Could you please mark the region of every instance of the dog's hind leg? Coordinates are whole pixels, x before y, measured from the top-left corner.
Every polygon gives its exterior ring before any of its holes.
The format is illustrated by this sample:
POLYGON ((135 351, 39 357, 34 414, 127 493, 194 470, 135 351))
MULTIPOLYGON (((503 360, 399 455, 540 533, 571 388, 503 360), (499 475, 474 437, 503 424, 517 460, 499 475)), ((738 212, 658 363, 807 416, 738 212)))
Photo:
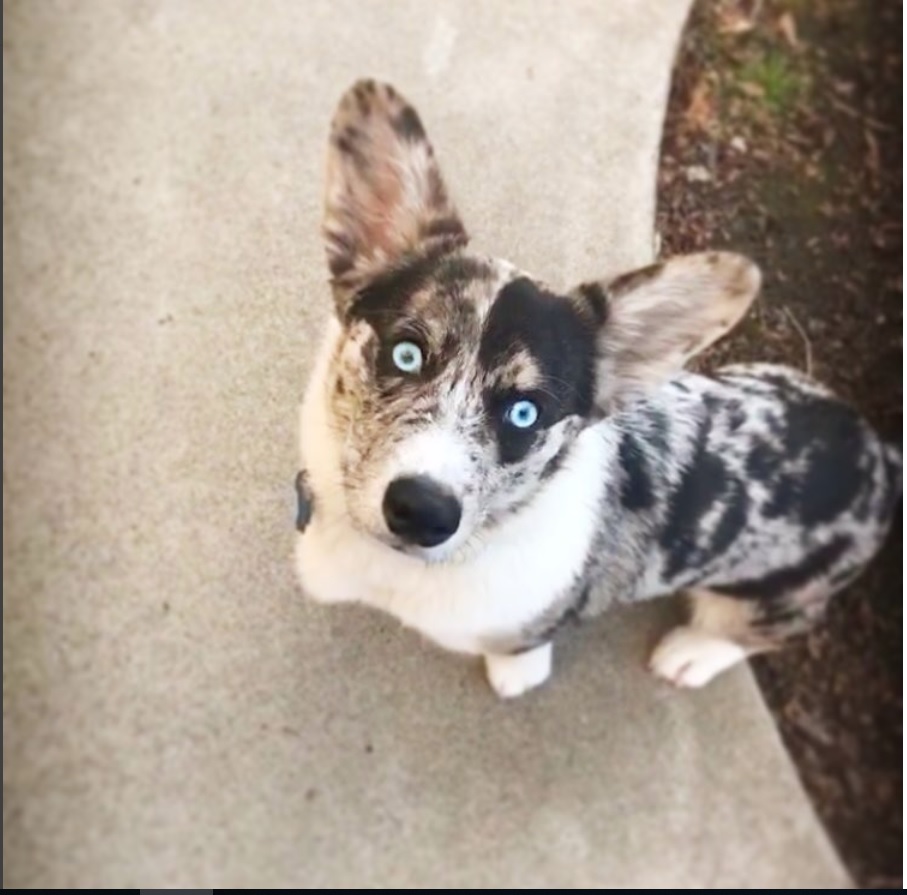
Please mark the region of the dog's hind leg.
POLYGON ((752 655, 779 647, 789 638, 809 630, 821 614, 834 588, 824 582, 814 582, 795 592, 771 599, 735 597, 702 588, 687 590, 692 612, 688 623, 674 629, 662 638, 651 656, 649 667, 654 674, 680 687, 702 687, 720 673, 752 655))

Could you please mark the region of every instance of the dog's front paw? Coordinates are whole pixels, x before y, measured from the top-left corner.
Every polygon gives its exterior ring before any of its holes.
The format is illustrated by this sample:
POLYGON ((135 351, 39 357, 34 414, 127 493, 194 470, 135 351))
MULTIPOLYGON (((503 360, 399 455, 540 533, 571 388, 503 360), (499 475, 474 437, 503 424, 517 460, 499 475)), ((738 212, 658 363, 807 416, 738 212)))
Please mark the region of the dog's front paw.
POLYGON ((730 640, 718 637, 693 627, 681 626, 668 633, 660 642, 651 656, 649 667, 654 674, 680 687, 698 688, 705 685, 720 673, 746 658, 747 653, 744 648, 730 640))
POLYGON ((540 646, 515 655, 485 654, 485 663, 488 680, 495 692, 502 698, 513 698, 521 695, 545 682, 551 674, 552 660, 552 644, 547 643, 540 646))

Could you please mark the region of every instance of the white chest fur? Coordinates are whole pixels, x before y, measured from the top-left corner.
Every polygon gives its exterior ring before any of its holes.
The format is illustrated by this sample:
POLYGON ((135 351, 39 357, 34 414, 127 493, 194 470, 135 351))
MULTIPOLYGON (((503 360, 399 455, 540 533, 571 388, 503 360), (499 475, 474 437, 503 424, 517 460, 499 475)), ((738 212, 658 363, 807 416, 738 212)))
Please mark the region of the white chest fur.
POLYGON ((316 369, 302 409, 302 456, 316 498, 313 519, 298 541, 296 557, 301 584, 308 596, 320 602, 356 601, 382 609, 449 650, 471 653, 483 652, 481 643, 513 636, 564 595, 583 567, 598 522, 602 475, 609 447, 600 429, 588 428, 580 436, 567 462, 530 504, 500 524, 467 559, 431 564, 395 551, 355 529, 349 522, 339 481, 336 444, 327 419, 324 384, 329 352, 325 351, 316 369))

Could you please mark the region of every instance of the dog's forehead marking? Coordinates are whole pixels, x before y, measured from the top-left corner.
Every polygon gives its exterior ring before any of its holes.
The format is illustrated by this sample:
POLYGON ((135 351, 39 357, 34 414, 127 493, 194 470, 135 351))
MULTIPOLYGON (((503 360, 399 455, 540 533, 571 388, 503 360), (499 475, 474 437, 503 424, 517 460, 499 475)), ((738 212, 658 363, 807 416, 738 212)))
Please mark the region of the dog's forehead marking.
POLYGON ((412 259, 372 280, 360 290, 350 309, 351 317, 366 320, 377 328, 408 316, 432 321, 481 319, 487 311, 487 307, 507 273, 501 264, 490 259, 457 253, 427 255, 412 259))
POLYGON ((518 347, 510 353, 490 371, 486 375, 488 382, 494 387, 504 391, 514 390, 523 392, 527 392, 544 387, 544 374, 537 360, 526 347, 518 347))

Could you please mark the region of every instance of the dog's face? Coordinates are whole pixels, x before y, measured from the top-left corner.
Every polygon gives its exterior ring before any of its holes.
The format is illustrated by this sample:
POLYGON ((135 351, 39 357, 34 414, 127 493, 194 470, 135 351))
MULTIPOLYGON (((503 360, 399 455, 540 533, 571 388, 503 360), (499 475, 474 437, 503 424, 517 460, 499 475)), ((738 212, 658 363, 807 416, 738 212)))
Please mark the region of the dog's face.
POLYGON ((595 330, 568 298, 556 295, 502 263, 453 251, 426 255, 385 273, 363 287, 347 311, 343 339, 336 358, 331 405, 338 432, 344 433, 341 463, 350 511, 368 530, 394 544, 414 548, 428 557, 442 557, 525 503, 561 463, 593 407, 595 371, 595 330))
POLYGON ((738 256, 715 253, 684 258, 631 273, 608 283, 590 283, 560 294, 503 261, 466 253, 467 234, 448 196, 433 151, 416 112, 391 86, 359 82, 342 98, 331 129, 324 231, 340 332, 326 383, 331 424, 340 449, 342 484, 350 516, 358 527, 390 546, 430 561, 441 560, 476 542, 525 504, 570 462, 570 451, 581 431, 626 400, 660 381, 730 328, 742 316, 759 287, 755 266, 738 256))

